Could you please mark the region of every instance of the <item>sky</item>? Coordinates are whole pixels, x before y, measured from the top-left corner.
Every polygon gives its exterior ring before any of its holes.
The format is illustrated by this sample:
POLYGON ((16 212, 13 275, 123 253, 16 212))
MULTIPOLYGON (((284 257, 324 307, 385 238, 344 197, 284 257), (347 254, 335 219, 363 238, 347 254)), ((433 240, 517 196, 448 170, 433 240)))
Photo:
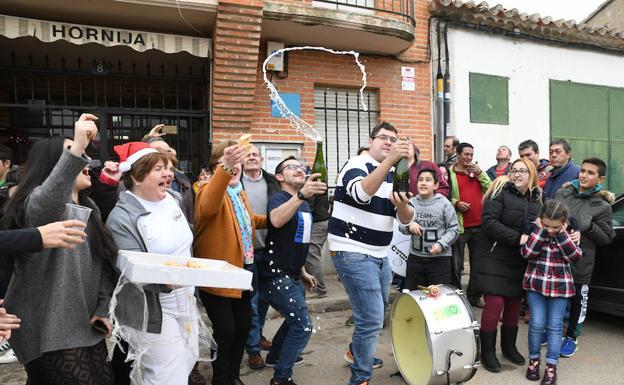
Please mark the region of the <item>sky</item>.
POLYGON ((486 0, 491 7, 497 4, 501 4, 506 8, 516 8, 521 12, 531 14, 538 13, 542 16, 551 16, 554 20, 561 19, 568 20, 573 19, 580 23, 585 18, 602 4, 606 0, 486 0))

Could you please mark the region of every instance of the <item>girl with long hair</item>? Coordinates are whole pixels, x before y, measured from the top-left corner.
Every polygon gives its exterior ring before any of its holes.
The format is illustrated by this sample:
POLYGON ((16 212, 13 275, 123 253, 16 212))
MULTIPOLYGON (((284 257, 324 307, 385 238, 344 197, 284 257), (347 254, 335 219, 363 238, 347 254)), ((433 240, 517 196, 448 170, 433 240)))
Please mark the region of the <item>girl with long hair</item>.
POLYGON ((86 191, 92 185, 89 175, 88 158, 83 152, 97 133, 93 115, 83 114, 75 124, 73 141, 57 137, 40 140, 31 149, 20 183, 7 208, 5 219, 8 229, 28 228, 66 219, 69 213, 68 202, 92 209, 86 226, 87 241, 72 248, 46 249, 40 252, 22 254, 14 258, 13 271, 6 298, 6 310, 19 316, 22 321, 21 328, 13 332, 12 345, 17 356, 26 369, 29 385, 44 384, 65 384, 70 378, 73 384, 88 385, 109 385, 113 381, 110 366, 106 361, 107 348, 103 337, 112 331, 108 316, 108 305, 114 286, 111 260, 118 254, 111 235, 101 220, 98 208, 88 196, 86 191))

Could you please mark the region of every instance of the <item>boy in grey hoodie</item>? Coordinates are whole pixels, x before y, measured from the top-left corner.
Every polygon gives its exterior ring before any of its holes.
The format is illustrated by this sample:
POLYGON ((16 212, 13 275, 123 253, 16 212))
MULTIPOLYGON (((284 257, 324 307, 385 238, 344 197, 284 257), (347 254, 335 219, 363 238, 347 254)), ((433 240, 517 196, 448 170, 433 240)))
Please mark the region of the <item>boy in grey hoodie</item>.
POLYGON ((427 286, 435 284, 450 284, 452 247, 451 246, 458 237, 458 222, 455 210, 447 198, 434 192, 439 186, 437 173, 431 169, 423 169, 418 173, 417 186, 418 195, 411 199, 415 212, 415 220, 408 225, 400 225, 399 229, 402 233, 413 235, 407 265, 405 289, 414 290, 419 286, 427 286))

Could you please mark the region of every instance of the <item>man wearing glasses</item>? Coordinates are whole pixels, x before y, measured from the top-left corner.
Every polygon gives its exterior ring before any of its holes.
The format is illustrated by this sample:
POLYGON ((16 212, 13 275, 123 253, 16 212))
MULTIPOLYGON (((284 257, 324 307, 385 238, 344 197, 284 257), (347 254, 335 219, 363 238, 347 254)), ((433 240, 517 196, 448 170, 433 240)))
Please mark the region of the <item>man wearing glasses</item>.
POLYGON ((370 134, 368 153, 350 158, 339 174, 334 197, 334 205, 329 224, 329 246, 332 259, 348 294, 351 305, 355 329, 349 349, 344 358, 352 363, 349 385, 368 385, 372 375, 373 364, 380 366, 380 360, 374 357, 378 336, 382 328, 384 315, 384 305, 388 302, 389 290, 392 278, 391 271, 386 253, 392 238, 395 215, 401 223, 406 224, 412 221, 414 216, 414 209, 407 204, 409 197, 404 193, 392 193, 393 168, 398 161, 409 154, 409 142, 398 139, 396 128, 385 121, 375 127, 370 134))
POLYGON ((326 194, 327 185, 319 180, 320 174, 312 174, 307 181, 304 167, 293 157, 289 157, 278 164, 274 174, 280 185, 281 191, 274 193, 269 199, 267 210, 268 232, 266 242, 269 252, 259 263, 260 290, 265 299, 285 318, 275 335, 265 361, 266 366, 274 367, 274 373, 270 385, 295 385, 292 378, 293 366, 303 362, 300 356, 310 337, 313 326, 309 316, 305 299, 305 289, 301 282, 311 287, 316 285, 316 279, 305 271, 304 265, 306 261, 312 226, 312 216, 307 200, 317 195, 326 194))

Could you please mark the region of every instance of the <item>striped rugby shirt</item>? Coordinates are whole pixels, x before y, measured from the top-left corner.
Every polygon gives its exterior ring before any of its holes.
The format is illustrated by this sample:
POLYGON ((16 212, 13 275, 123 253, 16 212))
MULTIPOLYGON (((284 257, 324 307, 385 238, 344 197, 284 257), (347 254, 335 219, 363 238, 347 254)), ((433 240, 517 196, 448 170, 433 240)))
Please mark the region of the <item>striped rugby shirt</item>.
POLYGON ((367 195, 360 182, 381 164, 367 154, 362 154, 349 159, 339 174, 336 188, 334 194, 332 215, 329 221, 328 236, 329 247, 331 251, 339 251, 356 252, 370 255, 377 258, 384 258, 387 254, 387 248, 392 240, 393 232, 393 225, 396 214, 396 209, 389 198, 392 191, 393 169, 388 173, 385 180, 373 196, 367 195))
POLYGON ((547 231, 536 227, 530 235, 528 241, 521 248, 521 254, 528 262, 522 285, 523 289, 539 293, 546 297, 562 297, 567 298, 575 295, 574 283, 570 265, 580 259, 582 255, 580 247, 573 242, 567 232, 562 232, 550 237, 547 231))

